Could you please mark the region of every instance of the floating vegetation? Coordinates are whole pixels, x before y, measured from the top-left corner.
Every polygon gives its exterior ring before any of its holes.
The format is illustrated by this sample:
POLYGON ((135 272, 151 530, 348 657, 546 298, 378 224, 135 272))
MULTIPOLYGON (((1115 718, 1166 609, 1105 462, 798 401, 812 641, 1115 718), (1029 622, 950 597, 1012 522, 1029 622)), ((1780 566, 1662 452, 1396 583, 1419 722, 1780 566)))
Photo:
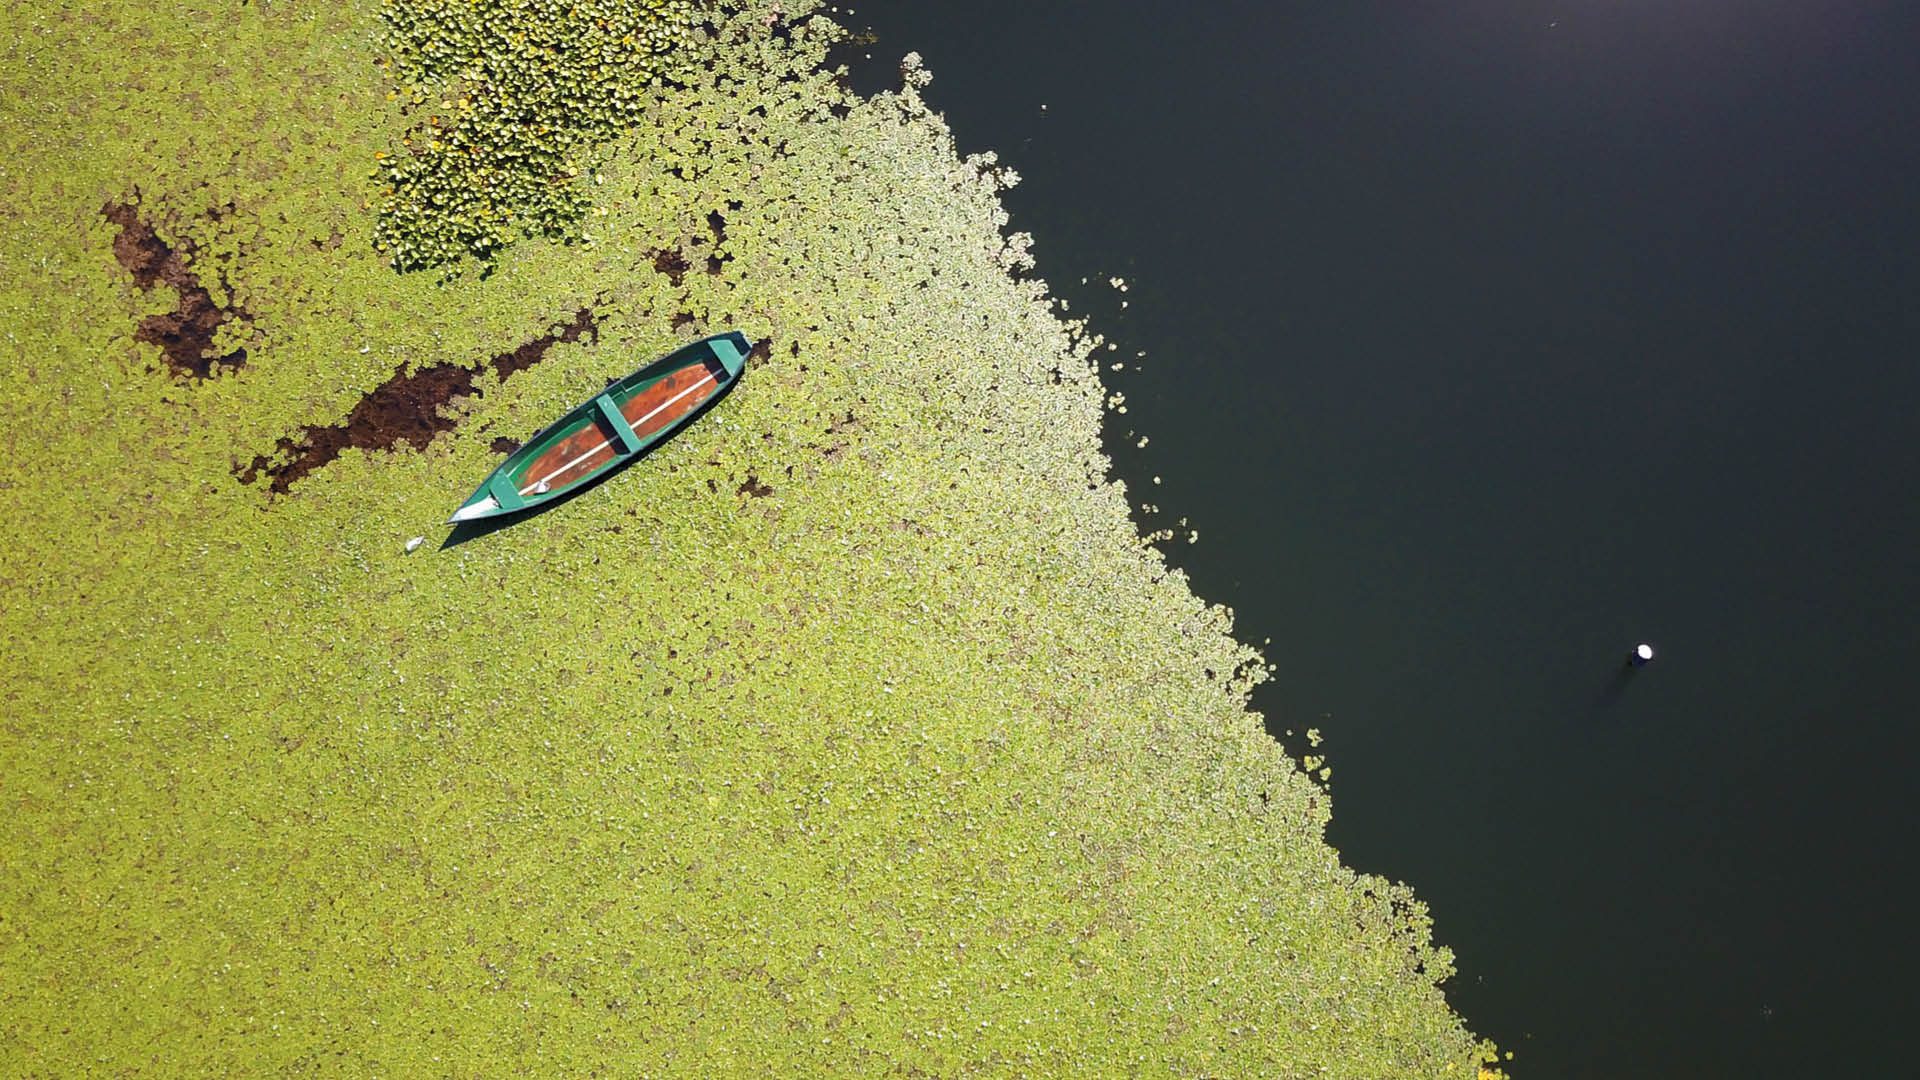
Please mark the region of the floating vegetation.
POLYGON ((18 572, 0 576, 0 761, 9 826, 0 839, 0 1061, 18 1075, 1084 1075, 1468 1077, 1493 1057, 1443 999, 1452 960, 1407 889, 1346 869, 1324 839, 1329 801, 1246 708, 1268 667, 1141 537, 1102 454, 1104 342, 1056 312, 1000 202, 1006 171, 960 153, 909 66, 900 91, 858 100, 821 65, 842 31, 802 0, 749 0, 697 36, 698 64, 594 153, 584 245, 541 234, 496 248, 493 274, 397 275, 378 252, 365 162, 431 115, 390 107, 378 0, 71 6, 37 1, 0 13, 0 268, 2 458, 0 540, 18 572), (750 377, 701 423, 581 500, 450 548, 439 522, 512 443, 677 342, 733 326, 759 341, 750 377), (205 380, 174 376, 137 328, 180 305, 176 287, 135 288, 115 252, 124 228, 100 215, 138 180, 138 210, 232 321, 203 355, 225 356, 245 330, 246 363, 205 380), (347 418, 387 380, 444 366, 473 387, 452 428, 379 445, 350 444, 275 495, 264 480, 310 444, 285 446, 246 485, 235 474, 282 437, 347 418), (505 343, 549 340, 537 363, 499 362, 505 343))
POLYGON ((660 91, 670 52, 688 41, 697 14, 690 0, 387 0, 382 9, 396 88, 411 123, 396 149, 377 152, 375 176, 384 182, 374 243, 402 271, 439 266, 469 255, 491 261, 516 236, 573 237, 592 200, 581 176, 587 148, 632 125, 660 91))

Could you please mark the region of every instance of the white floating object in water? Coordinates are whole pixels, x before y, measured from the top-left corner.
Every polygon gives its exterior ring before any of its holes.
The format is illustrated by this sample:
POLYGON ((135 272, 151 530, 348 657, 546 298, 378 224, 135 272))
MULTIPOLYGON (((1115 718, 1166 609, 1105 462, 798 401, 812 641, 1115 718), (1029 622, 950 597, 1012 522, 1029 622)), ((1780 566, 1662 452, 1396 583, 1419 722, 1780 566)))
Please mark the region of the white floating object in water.
POLYGON ((416 536, 407 542, 405 546, 406 552, 410 554, 422 545, 426 539, 424 536, 416 536))
POLYGON ((1645 642, 1636 645, 1630 657, 1630 663, 1636 666, 1645 665, 1653 660, 1655 653, 1653 647, 1645 642))

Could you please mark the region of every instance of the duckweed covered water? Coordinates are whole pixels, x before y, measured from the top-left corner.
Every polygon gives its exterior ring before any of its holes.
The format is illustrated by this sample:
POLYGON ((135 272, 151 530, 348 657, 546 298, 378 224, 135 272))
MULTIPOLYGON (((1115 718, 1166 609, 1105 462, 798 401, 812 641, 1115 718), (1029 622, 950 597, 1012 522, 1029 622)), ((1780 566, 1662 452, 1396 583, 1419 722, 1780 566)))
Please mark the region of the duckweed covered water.
POLYGON ((397 275, 373 245, 379 195, 368 169, 414 122, 389 96, 379 4, 192 3, 164 13, 40 3, 5 14, 0 322, 6 333, 0 631, 11 661, 0 695, 0 794, 12 820, 0 844, 0 1059, 7 1073, 623 1075, 966 1073, 1461 1077, 1489 1055, 1435 989, 1451 963, 1405 889, 1346 871, 1322 838, 1329 806, 1245 708, 1265 666, 1139 537, 1097 447, 1104 399, 1086 329, 1057 317, 1000 208, 995 162, 960 158, 910 70, 900 93, 854 99, 821 66, 840 29, 798 2, 749 3, 689 40, 690 84, 656 91, 623 138, 596 149, 578 242, 521 239, 487 273, 397 275), (735 326, 769 346, 725 404, 648 460, 554 511, 469 542, 408 553, 517 439, 678 340, 735 326), (301 431, 337 424, 394 374, 453 362, 477 372, 424 449, 347 447, 280 493, 238 475, 301 431), (181 302, 165 281, 143 289, 116 258, 107 205, 134 206, 225 312, 206 348, 247 362, 180 374, 138 328, 181 302), (586 310, 596 328, 503 378, 487 362, 586 310))

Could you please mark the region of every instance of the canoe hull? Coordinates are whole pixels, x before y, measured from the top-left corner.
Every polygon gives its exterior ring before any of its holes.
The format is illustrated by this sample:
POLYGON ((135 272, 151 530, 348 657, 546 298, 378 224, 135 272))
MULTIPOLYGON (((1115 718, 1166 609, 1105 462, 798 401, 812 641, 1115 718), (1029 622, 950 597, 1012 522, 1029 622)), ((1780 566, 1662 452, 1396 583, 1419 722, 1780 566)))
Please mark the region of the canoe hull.
POLYGON ((668 440, 723 395, 741 378, 750 344, 738 331, 694 341, 622 378, 535 435, 498 466, 451 517, 449 523, 471 522, 526 512, 567 497, 668 440))

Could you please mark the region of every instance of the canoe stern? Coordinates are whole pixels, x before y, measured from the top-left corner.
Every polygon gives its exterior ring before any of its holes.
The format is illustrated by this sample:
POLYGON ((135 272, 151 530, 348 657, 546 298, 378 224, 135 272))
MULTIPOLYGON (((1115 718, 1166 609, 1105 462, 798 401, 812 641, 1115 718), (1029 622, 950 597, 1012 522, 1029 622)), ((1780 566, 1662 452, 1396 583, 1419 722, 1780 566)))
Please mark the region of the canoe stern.
POLYGON ((709 344, 716 359, 725 371, 729 382, 737 380, 744 369, 747 357, 752 347, 738 330, 709 339, 709 344))

